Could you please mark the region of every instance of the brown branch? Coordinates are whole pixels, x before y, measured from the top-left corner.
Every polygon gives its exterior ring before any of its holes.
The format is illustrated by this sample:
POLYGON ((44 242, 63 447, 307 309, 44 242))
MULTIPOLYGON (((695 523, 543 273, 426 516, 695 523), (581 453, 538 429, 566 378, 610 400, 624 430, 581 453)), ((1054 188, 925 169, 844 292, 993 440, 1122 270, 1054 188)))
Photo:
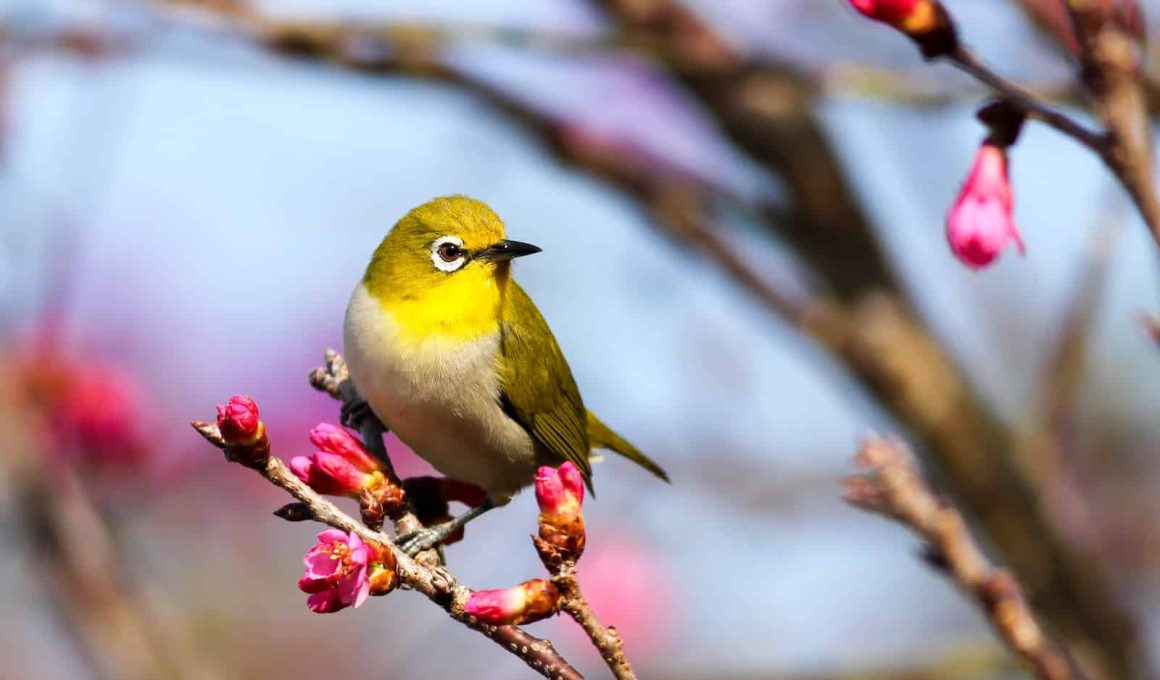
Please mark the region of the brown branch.
POLYGON ((936 497, 924 481, 910 452, 898 441, 870 438, 863 445, 855 461, 862 474, 846 478, 844 498, 861 509, 888 516, 908 527, 926 541, 926 557, 931 564, 943 571, 977 602, 1004 643, 1027 663, 1042 680, 1078 680, 1086 677, 1063 648, 1048 638, 1024 598, 1019 583, 1009 571, 992 566, 969 533, 965 519, 950 503, 936 497))
POLYGON ((1075 289, 1052 348, 1045 354, 1046 358, 1024 429, 1025 442, 1021 447, 1020 460, 1030 478, 1036 479, 1049 505, 1058 505, 1066 498, 1076 495, 1066 491, 1073 484, 1067 480, 1064 447, 1071 407, 1081 384, 1085 369, 1089 337, 1100 311, 1114 253, 1122 230, 1121 220, 1112 215, 1101 215, 1090 234, 1075 289))
POLYGON ((985 84, 1029 116, 1076 140, 1102 157, 1106 152, 1107 144, 1104 136, 1097 132, 1089 130, 1065 114, 1048 106, 1038 98, 1018 85, 997 73, 979 59, 975 53, 968 48, 961 46, 947 57, 953 65, 985 84))
MULTIPOLYGON (((621 637, 614 627, 604 625, 597 616, 582 592, 576 569, 575 559, 565 559, 556 564, 545 558, 545 564, 551 572, 551 581, 556 587, 560 595, 558 607, 580 625, 614 676, 619 680, 636 680, 636 676, 625 654, 621 637)), ((544 551, 541 547, 540 552, 544 556, 544 551)))
POLYGON ((145 680, 153 678, 215 678, 218 673, 204 660, 190 653, 183 641, 173 634, 173 627, 143 602, 140 586, 110 524, 98 508, 66 454, 52 452, 52 444, 33 432, 51 427, 41 409, 21 404, 19 395, 12 401, 0 386, 0 412, 8 426, 0 429, 0 471, 13 492, 14 515, 22 524, 33 564, 30 572, 43 581, 44 589, 93 677, 111 680, 145 680))
POLYGON ((1068 6, 1082 49, 1082 77, 1092 97, 1095 110, 1107 129, 1108 149, 1102 158, 1124 186, 1149 228, 1156 242, 1160 246, 1160 200, 1155 185, 1153 146, 1150 121, 1141 81, 1141 67, 1137 43, 1113 22, 1095 15, 1091 9, 1081 10, 1069 1, 1068 6))
MULTIPOLYGON (((473 591, 461 585, 445 568, 412 558, 398 548, 390 536, 371 529, 342 511, 334 504, 314 491, 297 477, 280 458, 270 455, 256 471, 273 484, 289 493, 306 508, 309 518, 345 532, 353 532, 366 541, 377 543, 390 549, 397 562, 396 568, 401 584, 422 594, 445 610, 452 618, 483 634, 520 659, 543 677, 559 680, 582 680, 582 676, 557 652, 550 641, 532 636, 517 626, 495 626, 481 622, 464 612, 464 605, 473 591)), ((341 383, 320 382, 321 375, 333 376, 345 373, 345 365, 338 353, 327 351, 327 369, 319 369, 311 373, 311 382, 334 394, 355 398, 356 394, 341 383)), ((214 446, 225 448, 216 424, 194 422, 194 428, 214 446)), ((368 439, 365 443, 375 454, 377 448, 385 452, 380 434, 377 442, 368 439)), ((396 528, 403 531, 408 530, 401 521, 396 528)), ((363 434, 369 433, 371 428, 363 428, 363 434)))

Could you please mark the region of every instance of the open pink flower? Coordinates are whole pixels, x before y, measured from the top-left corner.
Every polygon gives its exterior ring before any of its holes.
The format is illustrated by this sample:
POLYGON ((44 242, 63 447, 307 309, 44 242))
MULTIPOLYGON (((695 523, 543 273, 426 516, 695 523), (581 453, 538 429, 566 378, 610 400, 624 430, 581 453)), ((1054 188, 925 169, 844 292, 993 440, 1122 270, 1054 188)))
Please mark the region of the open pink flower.
POLYGON ((577 467, 572 462, 566 462, 557 468, 545 466, 538 469, 535 478, 535 493, 542 515, 559 518, 572 518, 580 514, 584 493, 584 479, 577 467))
POLYGON ((958 198, 952 206, 947 217, 947 237, 953 253, 970 268, 977 269, 990 265, 1009 244, 1014 242, 1021 253, 1026 251, 1013 217, 1013 194, 1008 175, 1006 151, 1000 147, 988 142, 980 147, 969 175, 958 198))
POLYGON ((360 442, 344 429, 322 422, 311 431, 310 440, 321 449, 308 456, 299 456, 291 459, 290 466, 295 475, 319 493, 340 496, 358 497, 365 487, 384 479, 381 472, 382 466, 363 446, 360 442))
POLYGON ((486 623, 495 625, 518 624, 528 623, 541 620, 555 613, 560 594, 551 582, 543 579, 533 579, 506 589, 482 590, 474 592, 465 604, 464 612, 486 623))
POLYGON ((309 609, 317 613, 331 613, 350 606, 360 607, 369 595, 371 586, 368 572, 373 556, 372 551, 353 531, 349 535, 335 529, 328 529, 318 534, 318 543, 307 552, 304 558, 305 571, 298 583, 300 590, 311 595, 306 602, 309 609))

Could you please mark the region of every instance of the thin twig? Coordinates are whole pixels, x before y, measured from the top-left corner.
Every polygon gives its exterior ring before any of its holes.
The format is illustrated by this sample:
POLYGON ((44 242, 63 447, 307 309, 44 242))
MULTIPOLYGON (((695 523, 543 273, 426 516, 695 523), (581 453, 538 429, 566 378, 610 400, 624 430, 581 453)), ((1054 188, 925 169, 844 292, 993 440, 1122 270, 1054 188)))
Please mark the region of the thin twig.
POLYGON ((1029 116, 1038 120, 1068 136, 1073 138, 1103 157, 1107 147, 1107 142, 1104 136, 1097 132, 1088 129, 1068 116, 1048 106, 1036 97, 1018 85, 995 72, 978 58, 969 48, 961 46, 948 57, 950 63, 992 88, 1005 99, 1014 104, 1029 116))
POLYGON ((576 569, 575 559, 568 559, 555 566, 550 566, 552 581, 560 594, 559 608, 579 624, 617 680, 636 680, 637 677, 624 651, 623 641, 615 627, 603 625, 582 592, 576 569))
POLYGON ((971 595, 986 614, 992 626, 1009 648, 1025 660, 1039 678, 1046 680, 1080 680, 1086 677, 1064 648, 1047 637, 1025 599, 1018 581, 1008 570, 993 567, 970 534, 965 520, 955 507, 934 494, 923 479, 911 454, 901 442, 871 437, 865 442, 855 460, 860 473, 845 480, 844 500, 864 510, 884 515, 907 526, 925 540, 927 561, 954 579, 964 591, 971 595))

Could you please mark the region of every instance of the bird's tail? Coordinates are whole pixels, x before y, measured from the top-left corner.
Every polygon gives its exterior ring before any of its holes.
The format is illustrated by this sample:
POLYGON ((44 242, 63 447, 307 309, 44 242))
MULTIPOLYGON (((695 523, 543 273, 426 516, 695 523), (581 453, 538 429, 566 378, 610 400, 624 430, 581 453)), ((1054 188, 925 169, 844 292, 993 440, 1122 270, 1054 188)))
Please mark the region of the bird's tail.
POLYGON ((589 442, 592 449, 607 449, 615 452, 642 467, 666 482, 670 481, 666 472, 656 463, 600 421, 592 412, 587 412, 589 442))

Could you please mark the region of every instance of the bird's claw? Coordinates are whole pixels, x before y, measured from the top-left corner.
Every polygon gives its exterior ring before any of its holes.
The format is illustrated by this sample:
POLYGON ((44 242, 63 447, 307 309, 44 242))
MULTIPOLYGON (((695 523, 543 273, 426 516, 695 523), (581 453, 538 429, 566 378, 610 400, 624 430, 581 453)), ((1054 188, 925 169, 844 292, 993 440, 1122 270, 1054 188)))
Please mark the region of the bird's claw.
POLYGON ((409 556, 413 558, 422 552, 442 545, 452 531, 443 525, 438 525, 433 527, 426 527, 397 537, 396 542, 399 548, 409 556))

